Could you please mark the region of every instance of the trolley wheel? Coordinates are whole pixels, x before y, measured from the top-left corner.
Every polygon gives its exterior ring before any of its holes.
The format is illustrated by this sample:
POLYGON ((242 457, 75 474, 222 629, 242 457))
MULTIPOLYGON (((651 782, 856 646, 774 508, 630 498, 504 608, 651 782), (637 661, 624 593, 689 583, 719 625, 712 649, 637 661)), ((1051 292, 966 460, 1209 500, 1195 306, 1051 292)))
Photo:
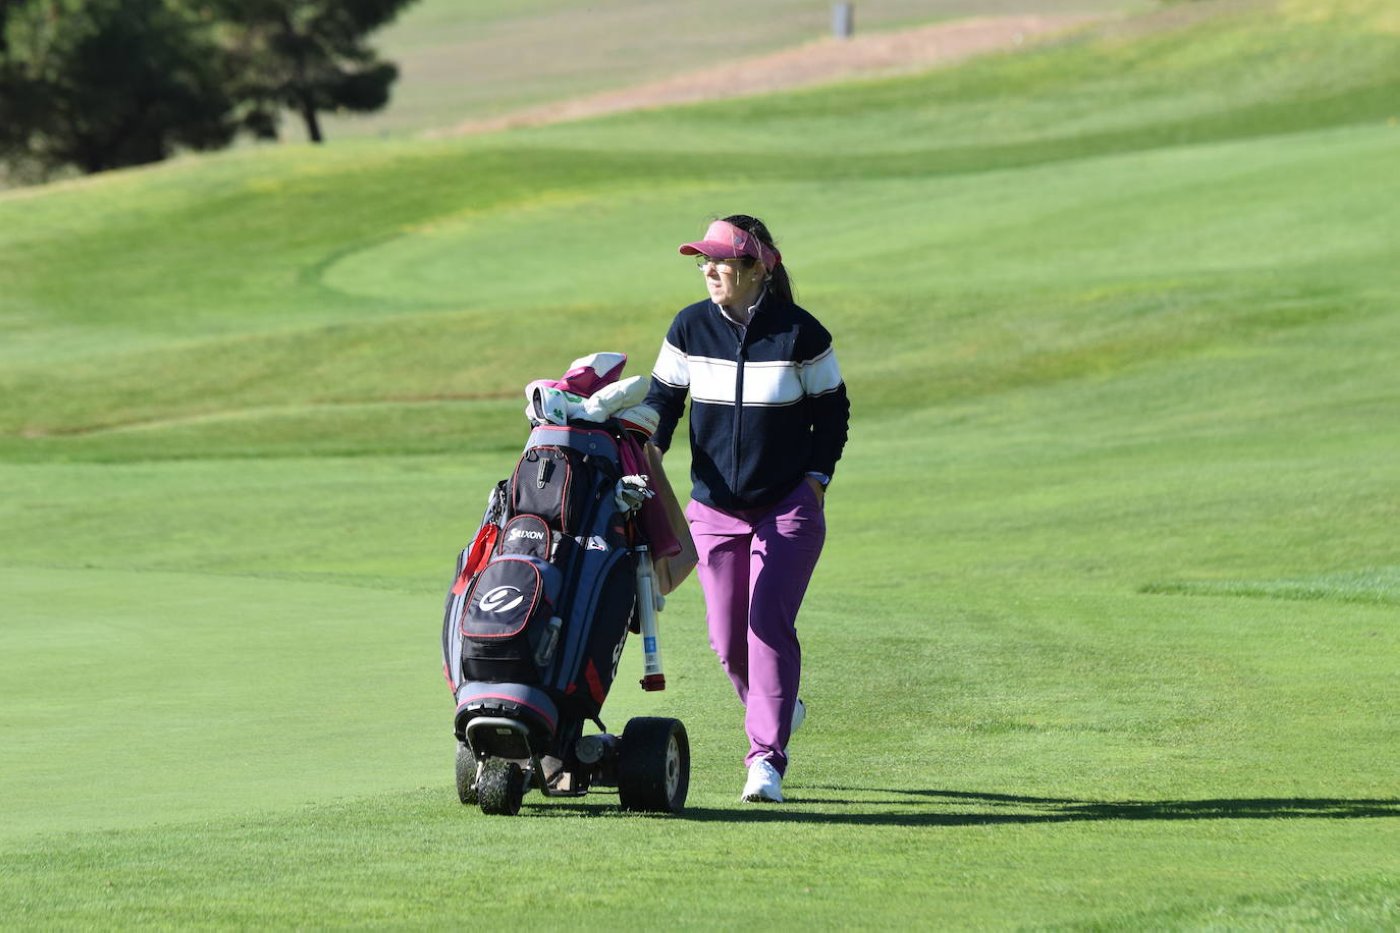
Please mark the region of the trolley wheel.
POLYGON ((690 768, 690 754, 687 732, 680 720, 658 717, 639 717, 628 721, 620 740, 617 783, 621 805, 624 810, 660 813, 677 813, 683 809, 688 791, 690 768))
POLYGON ((482 813, 496 815, 516 815, 520 809, 525 787, 524 771, 515 762, 497 758, 488 758, 484 763, 477 780, 477 799, 482 813))
POLYGON ((474 805, 478 803, 478 796, 477 785, 479 774, 479 763, 468 747, 463 743, 458 743, 456 756, 455 771, 457 791, 462 805, 474 805))

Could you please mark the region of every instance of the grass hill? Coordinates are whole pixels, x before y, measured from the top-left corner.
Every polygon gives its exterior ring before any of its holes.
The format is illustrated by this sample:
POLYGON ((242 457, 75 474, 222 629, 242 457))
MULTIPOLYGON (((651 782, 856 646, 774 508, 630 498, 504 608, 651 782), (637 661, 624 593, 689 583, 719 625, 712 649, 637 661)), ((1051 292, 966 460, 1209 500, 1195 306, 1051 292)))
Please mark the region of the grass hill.
POLYGON ((0 195, 0 679, 5 685, 0 902, 15 925, 442 926, 468 914, 626 928, 666 915, 682 926, 1387 927, 1400 903, 1400 737, 1395 726, 1400 455, 1393 348, 1400 337, 1400 18, 1381 0, 1180 4, 1055 45, 920 76, 469 138, 248 150, 0 195), (828 504, 830 539, 801 620, 808 708, 782 810, 740 806, 740 713, 705 643, 699 591, 682 588, 664 613, 670 691, 642 696, 623 671, 605 718, 676 714, 690 726, 696 770, 686 819, 627 818, 601 795, 573 806, 532 796, 519 819, 488 819, 455 803, 447 696, 438 679, 437 626, 451 561, 523 440, 520 387, 595 349, 623 349, 645 373, 672 313, 699 291, 675 245, 735 209, 768 219, 794 272, 800 297, 834 332, 856 419, 828 504))
MULTIPOLYGON (((401 79, 394 88, 391 108, 367 117, 327 118, 331 138, 347 135, 396 135, 443 129, 468 120, 495 117, 530 106, 628 86, 700 68, 825 39, 831 35, 831 4, 809 0, 766 0, 759 9, 749 0, 715 0, 698 6, 656 0, 610 0, 585 4, 560 3, 556 0, 418 0, 375 38, 376 47, 401 67, 401 79)), ((942 20, 1000 15, 1139 12, 1152 6, 1151 0, 863 0, 856 8, 856 31, 859 36, 942 20)))

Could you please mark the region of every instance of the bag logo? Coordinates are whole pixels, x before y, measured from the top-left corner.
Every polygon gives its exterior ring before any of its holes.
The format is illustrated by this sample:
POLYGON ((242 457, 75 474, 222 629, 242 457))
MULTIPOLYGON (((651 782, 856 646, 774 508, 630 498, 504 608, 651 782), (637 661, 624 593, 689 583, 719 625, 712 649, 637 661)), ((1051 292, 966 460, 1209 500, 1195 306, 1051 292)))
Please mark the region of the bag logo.
POLYGON ((512 529, 509 537, 513 540, 520 538, 528 538, 534 540, 543 540, 546 535, 541 531, 518 529, 512 529))
POLYGON ((495 588, 484 594, 479 603, 479 609, 484 612, 500 613, 509 611, 519 606, 524 600, 525 594, 514 586, 503 585, 495 588))

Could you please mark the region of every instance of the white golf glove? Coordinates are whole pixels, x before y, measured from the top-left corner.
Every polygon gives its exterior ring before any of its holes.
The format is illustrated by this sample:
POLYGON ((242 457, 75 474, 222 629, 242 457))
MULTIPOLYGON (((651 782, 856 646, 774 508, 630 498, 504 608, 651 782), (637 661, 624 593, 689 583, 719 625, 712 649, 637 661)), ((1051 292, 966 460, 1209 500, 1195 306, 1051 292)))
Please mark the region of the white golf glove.
POLYGON ((626 475, 619 480, 615 489, 615 502, 619 511, 627 513, 640 509, 643 503, 648 499, 654 496, 654 491, 649 488, 647 475, 626 475))

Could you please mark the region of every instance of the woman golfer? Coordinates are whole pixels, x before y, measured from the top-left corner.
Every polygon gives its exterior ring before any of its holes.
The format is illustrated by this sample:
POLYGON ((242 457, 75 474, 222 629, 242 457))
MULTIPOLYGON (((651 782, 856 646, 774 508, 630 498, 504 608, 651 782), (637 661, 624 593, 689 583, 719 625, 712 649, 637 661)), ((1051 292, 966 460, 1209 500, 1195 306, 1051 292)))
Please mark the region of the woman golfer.
POLYGON ((661 452, 667 450, 689 394, 693 497, 685 512, 698 554, 698 574, 704 594, 710 642, 745 707, 745 727, 749 739, 743 800, 781 802, 789 736, 806 712, 798 698, 801 662, 795 619, 825 539, 824 497, 847 438, 850 404, 828 331, 808 312, 796 305, 783 259, 764 223, 744 214, 713 222, 701 240, 679 246, 682 254, 696 257, 710 297, 680 310, 669 328, 653 372, 647 401, 661 416, 651 441, 661 452))

